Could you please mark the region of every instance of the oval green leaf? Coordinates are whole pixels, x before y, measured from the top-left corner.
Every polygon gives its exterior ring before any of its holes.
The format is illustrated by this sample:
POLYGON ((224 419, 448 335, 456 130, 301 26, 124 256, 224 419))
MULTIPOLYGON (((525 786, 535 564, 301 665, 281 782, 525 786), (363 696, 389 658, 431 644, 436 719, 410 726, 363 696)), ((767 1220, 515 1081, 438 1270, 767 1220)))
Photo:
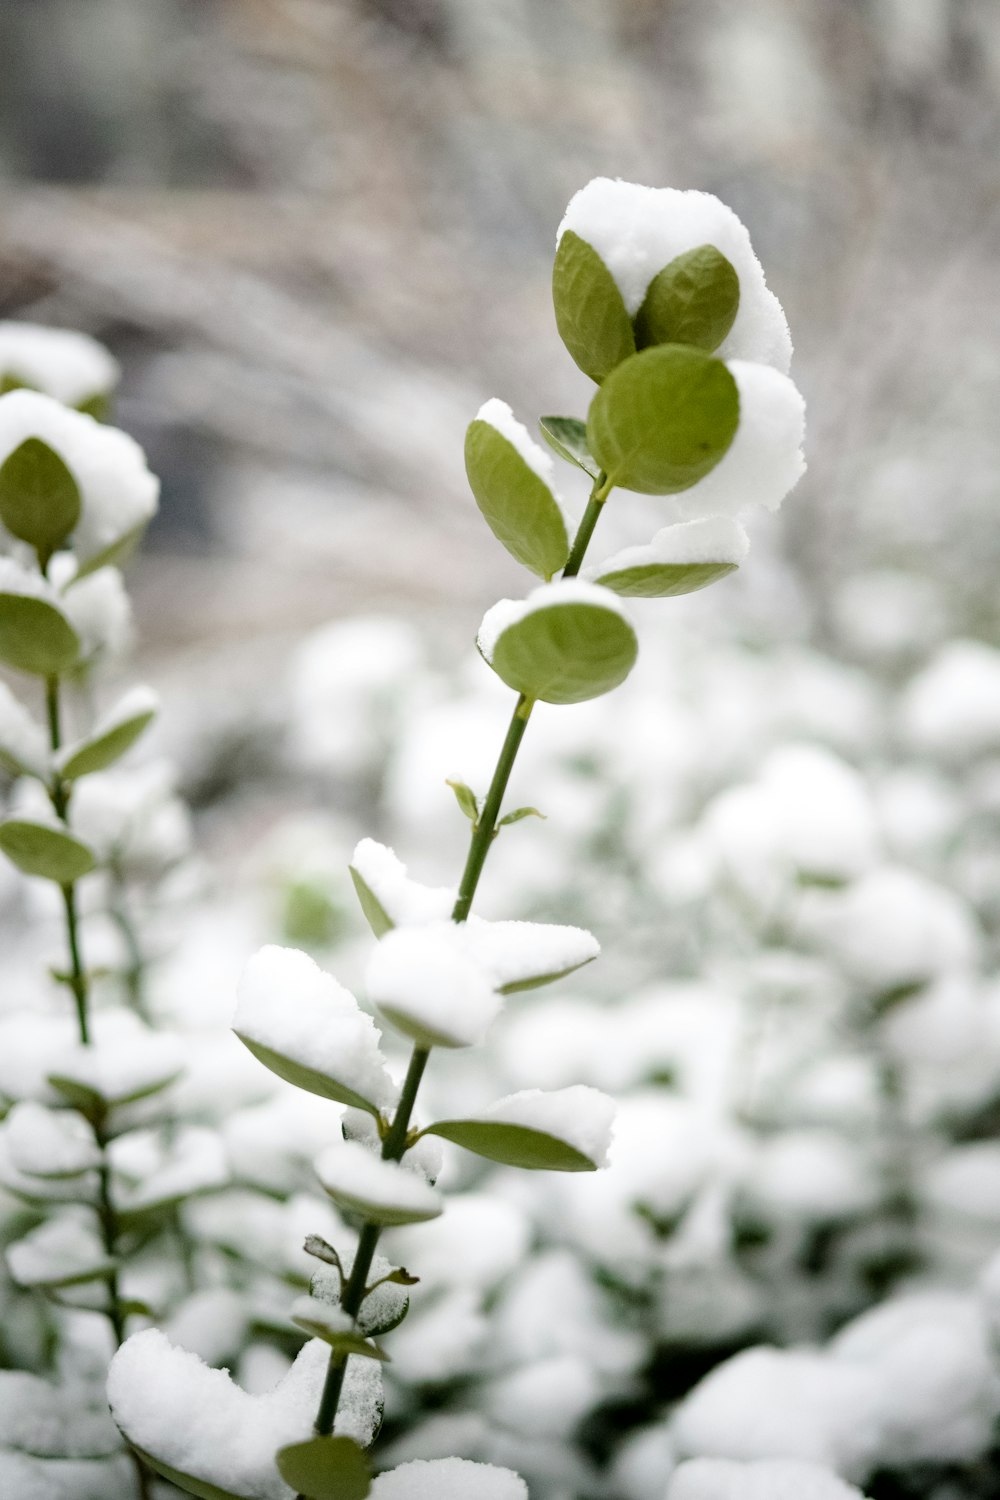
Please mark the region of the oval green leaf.
POLYGON ((0 848, 24 874, 48 879, 63 885, 70 885, 95 867, 95 856, 87 845, 69 833, 57 828, 25 819, 18 819, 0 823, 0 848))
POLYGON ((156 707, 150 707, 73 746, 68 747, 59 769, 64 780, 73 780, 105 769, 121 758, 140 737, 156 715, 156 707))
POLYGON ((619 364, 635 351, 635 339, 632 324, 616 282, 598 253, 574 231, 566 230, 560 238, 553 267, 553 301, 558 331, 569 353, 581 370, 599 384, 619 364))
POLYGON ((279 1053, 236 1030, 235 1035, 261 1063, 277 1076, 305 1091, 326 1099, 360 1109, 377 1116, 379 1112, 377 1106, 340 1081, 279 1053))
POLYGON ((325 1342, 338 1354, 368 1358, 387 1363, 390 1359, 386 1352, 360 1334, 347 1331, 332 1324, 320 1316, 293 1314, 292 1321, 304 1332, 325 1342))
POLYGON ((539 427, 548 444, 559 456, 583 470, 593 479, 598 479, 600 471, 587 445, 586 424, 578 418, 559 416, 549 416, 539 419, 539 427))
POLYGON ((80 651, 80 640, 68 619, 57 606, 44 599, 31 595, 12 592, 0 592, 0 660, 16 669, 39 676, 57 676, 69 670, 77 661, 80 651))
POLYGON ((634 628, 615 610, 592 603, 574 600, 535 609, 503 630, 495 642, 490 664, 504 682, 533 699, 560 704, 578 703, 607 693, 624 681, 635 663, 638 647, 634 628))
POLYGON ((740 285, 737 273, 729 260, 711 244, 704 244, 675 258, 652 279, 635 320, 636 341, 639 348, 669 343, 689 344, 710 353, 718 348, 732 328, 739 308, 740 285))
POLYGON ((508 439, 489 422, 475 419, 467 430, 465 449, 466 472, 479 509, 496 537, 516 559, 536 574, 548 579, 565 564, 569 550, 569 539, 562 511, 549 486, 531 467, 508 439))
POLYGON ((309 1500, 365 1500, 371 1486, 368 1463, 363 1449, 350 1438, 342 1436, 316 1436, 304 1442, 293 1444, 280 1449, 277 1455, 277 1466, 282 1477, 298 1494, 309 1500))
POLYGON ((33 546, 44 564, 67 538, 78 522, 81 508, 80 492, 73 475, 57 453, 39 438, 29 438, 12 452, 0 467, 0 518, 10 533, 33 546))
POLYGON ((437 1135, 489 1160, 522 1169, 571 1172, 596 1171, 596 1164, 582 1152, 557 1137, 528 1127, 501 1121, 479 1120, 447 1120, 430 1125, 423 1133, 437 1135))
POLYGON ((671 495, 693 486, 716 466, 732 443, 739 423, 739 397, 735 380, 723 362, 693 347, 671 344, 649 348, 631 357, 616 369, 593 398, 588 419, 588 441, 611 484, 642 493, 671 495))
POLYGON ((654 563, 625 568, 597 576, 594 580, 621 596, 643 598, 656 598, 677 596, 700 590, 737 570, 738 563, 703 563, 674 564, 654 563))

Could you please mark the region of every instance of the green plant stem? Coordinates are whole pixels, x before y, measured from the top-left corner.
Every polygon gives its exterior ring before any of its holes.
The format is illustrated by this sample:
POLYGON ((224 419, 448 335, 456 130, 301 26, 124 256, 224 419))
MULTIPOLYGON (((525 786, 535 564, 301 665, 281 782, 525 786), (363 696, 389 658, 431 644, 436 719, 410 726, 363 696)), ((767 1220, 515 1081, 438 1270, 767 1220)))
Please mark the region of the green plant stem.
MULTIPOLYGON (((481 813, 472 830, 470 845, 452 914, 453 922, 466 921, 496 832, 503 798, 535 702, 522 693, 517 700, 481 813)), ((429 1050, 416 1045, 411 1055, 398 1106, 382 1143, 382 1160, 400 1161, 406 1149, 410 1124, 421 1080, 430 1055, 429 1050)), ((353 1320, 358 1319, 381 1231, 379 1224, 366 1220, 361 1229, 350 1276, 342 1294, 341 1308, 353 1320)), ((603 472, 596 480, 561 577, 568 578, 577 575, 610 488, 603 472)), ((349 1356, 332 1350, 314 1428, 316 1435, 326 1436, 333 1432, 349 1356)))

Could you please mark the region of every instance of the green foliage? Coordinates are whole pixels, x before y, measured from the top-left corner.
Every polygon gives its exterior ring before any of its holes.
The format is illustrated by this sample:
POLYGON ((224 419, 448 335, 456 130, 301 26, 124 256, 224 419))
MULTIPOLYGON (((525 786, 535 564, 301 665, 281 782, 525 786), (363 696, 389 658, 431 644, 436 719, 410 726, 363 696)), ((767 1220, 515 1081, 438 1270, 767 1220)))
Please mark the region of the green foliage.
POLYGON ((739 423, 739 397, 735 380, 725 364, 700 350, 674 343, 644 350, 619 365, 595 396, 588 415, 588 438, 592 451, 613 485, 649 494, 672 494, 687 489, 704 477, 722 458, 734 438, 739 423))
POLYGON ((111 420, 111 395, 103 391, 86 398, 78 403, 76 409, 83 414, 91 416, 100 423, 106 423, 111 420))
POLYGON ((364 1452, 352 1439, 341 1436, 316 1436, 307 1441, 286 1446, 277 1453, 277 1465, 283 1479, 305 1500, 364 1500, 370 1489, 370 1473, 364 1452))
POLYGON ((508 1121, 474 1120, 444 1120, 429 1126, 424 1133, 437 1135, 489 1160, 521 1169, 572 1172, 597 1170, 597 1164, 570 1144, 547 1133, 508 1121))
POLYGON ((355 1214, 372 1223, 388 1226, 397 1226, 425 1222, 440 1216, 442 1209, 440 1203, 419 1207, 404 1204, 380 1202, 336 1185, 332 1186, 323 1181, 323 1188, 338 1207, 350 1214, 355 1214))
POLYGON ((532 806, 522 806, 499 818, 497 824, 497 829, 514 824, 528 817, 535 817, 546 821, 546 815, 532 806))
POLYGON ((103 732, 85 739, 74 746, 69 746, 59 772, 65 780, 73 780, 105 769, 121 758, 141 736, 156 716, 156 708, 150 707, 115 724, 103 732))
POLYGON ((366 1111, 378 1117, 377 1106, 340 1081, 305 1065, 295 1059, 287 1057, 237 1031, 235 1033, 248 1049, 262 1064, 279 1077, 305 1091, 330 1100, 366 1111))
POLYGON ((617 284, 597 252, 572 230, 566 230, 560 238, 553 269, 553 300, 558 331, 571 356, 580 369, 599 384, 614 368, 636 350, 633 327, 617 284))
POLYGON ((464 815, 475 825, 479 816, 479 807, 475 795, 467 784, 459 780, 449 779, 445 782, 453 791, 459 806, 464 815))
POLYGON ((0 848, 22 873, 51 880, 61 885, 69 885, 91 871, 95 864, 94 854, 85 843, 62 829, 27 819, 13 819, 0 824, 0 848))
POLYGON ((600 575, 594 580, 622 596, 645 598, 673 597, 697 591, 736 571, 738 565, 734 563, 710 562, 680 564, 658 563, 640 564, 600 575))
POLYGON ((569 551, 569 541, 562 511, 548 485, 532 468, 509 440, 487 421, 476 419, 468 427, 465 445, 466 472, 476 501, 491 530, 514 557, 536 574, 548 580, 564 565, 569 551))
POLYGON ((105 566, 123 567, 133 555, 144 533, 145 522, 85 560, 81 559, 75 579, 81 579, 105 566))
POLYGON ((200 1500, 248 1500, 248 1497, 221 1488, 207 1481, 185 1473, 172 1467, 153 1455, 132 1444, 133 1449, 138 1456, 149 1468, 181 1490, 196 1497, 200 1500))
POLYGON ((740 296, 739 278, 732 264, 712 245, 704 244, 675 258, 652 279, 635 320, 636 343, 639 348, 668 343, 691 345, 710 353, 718 348, 731 329, 738 311, 740 296))
POLYGON ((394 927, 394 923, 381 905, 374 893, 356 868, 351 864, 349 871, 363 912, 375 936, 379 938, 394 927))
POLYGON ((80 652, 80 641, 70 621, 56 605, 36 596, 13 592, 0 592, 0 662, 30 674, 48 677, 57 676, 68 671, 77 662, 80 652))
POLYGON ((284 938, 290 945, 316 948, 331 945, 344 935, 348 925, 343 910, 321 880, 304 877, 288 884, 283 893, 282 933, 284 938))
POLYGON ((359 1333, 346 1330, 333 1318, 324 1318, 321 1314, 312 1312, 308 1314, 293 1314, 292 1321, 306 1333, 325 1342, 337 1353, 346 1357, 351 1355, 373 1359, 382 1362, 389 1362, 389 1356, 375 1344, 370 1342, 359 1333))
POLYGON ((62 460, 47 444, 36 438, 29 438, 13 451, 0 467, 0 518, 10 533, 35 547, 43 566, 74 529, 80 517, 81 499, 75 478, 62 460))
POLYGON ((559 456, 583 470, 593 479, 597 480, 600 470, 587 445, 586 424, 578 418, 561 416, 548 416, 539 419, 539 427, 548 444, 559 456))
POLYGON ((501 631, 494 646, 491 665, 504 682, 533 699, 560 704, 579 703, 611 691, 627 677, 637 657, 637 639, 631 625, 616 611, 594 603, 575 600, 535 609, 501 631))

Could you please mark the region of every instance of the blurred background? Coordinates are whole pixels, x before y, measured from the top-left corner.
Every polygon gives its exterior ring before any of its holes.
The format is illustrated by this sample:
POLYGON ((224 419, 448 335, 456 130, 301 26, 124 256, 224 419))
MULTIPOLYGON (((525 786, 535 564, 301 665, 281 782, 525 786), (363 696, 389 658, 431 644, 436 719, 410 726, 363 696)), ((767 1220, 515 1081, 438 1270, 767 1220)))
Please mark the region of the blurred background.
POLYGON ((85 328, 110 344, 126 366, 118 420, 146 444, 166 497, 137 577, 144 636, 164 646, 294 632, 362 606, 451 611, 465 642, 480 607, 515 579, 471 505, 460 463, 463 428, 485 397, 500 394, 524 421, 550 409, 584 413, 590 388, 557 341, 548 289, 555 230, 570 194, 596 173, 717 192, 742 215, 794 329, 797 379, 810 404, 809 475, 785 510, 779 536, 759 525, 760 546, 773 546, 777 572, 756 573, 755 628, 766 629, 779 596, 778 626, 839 646, 837 594, 858 571, 891 565, 934 580, 952 629, 988 636, 1000 628, 995 591, 1000 530, 993 522, 1000 460, 996 318, 1000 274, 1000 11, 993 0, 323 0, 5 0, 0 10, 0 313, 85 328))

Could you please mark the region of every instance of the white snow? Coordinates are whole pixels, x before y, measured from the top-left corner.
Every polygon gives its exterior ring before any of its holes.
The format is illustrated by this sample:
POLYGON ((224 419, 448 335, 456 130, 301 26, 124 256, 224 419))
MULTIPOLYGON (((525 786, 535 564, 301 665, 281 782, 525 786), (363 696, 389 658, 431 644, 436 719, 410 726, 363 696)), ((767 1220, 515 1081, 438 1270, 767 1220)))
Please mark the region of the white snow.
POLYGON ((548 1135, 571 1146, 600 1167, 606 1166, 615 1112, 615 1102, 600 1090, 584 1085, 572 1085, 563 1089, 548 1091, 537 1089, 524 1090, 501 1099, 479 1112, 474 1118, 517 1125, 548 1135))
POLYGON ((559 579, 534 589, 526 598, 520 600, 502 599, 490 608, 484 616, 477 636, 478 647, 487 662, 492 662, 497 640, 503 632, 537 611, 575 604, 584 604, 614 612, 631 625, 629 613, 619 598, 610 590, 582 578, 559 579))
MULTIPOLYGON (((379 1329, 397 1322, 403 1315, 409 1299, 409 1289, 401 1284, 382 1280, 400 1263, 376 1254, 373 1260, 367 1283, 375 1288, 366 1295, 357 1319, 357 1330, 364 1336, 375 1335, 379 1329)), ((312 1296, 328 1311, 340 1306, 340 1279, 335 1267, 319 1262, 312 1280, 312 1296)), ((342 1243, 337 1245, 345 1276, 349 1277, 354 1263, 356 1245, 346 1249, 342 1243)), ((432 1223, 426 1220, 418 1226, 418 1231, 428 1230, 432 1232, 450 1217, 450 1213, 432 1223)), ((389 1236, 407 1233, 407 1229, 389 1230, 389 1236)))
POLYGON ((811 899, 802 906, 799 920, 803 932, 823 947, 853 981, 877 993, 928 981, 940 975, 971 968, 980 942, 971 914, 956 892, 906 868, 880 864, 843 891, 810 893, 811 899))
POLYGON ((740 565, 749 551, 749 539, 743 527, 730 516, 705 515, 689 521, 672 524, 659 530, 649 543, 625 548, 604 561, 585 570, 583 576, 589 581, 629 569, 658 565, 677 566, 709 564, 723 564, 740 565))
POLYGON ((680 1456, 720 1457, 744 1460, 779 1458, 805 1460, 830 1467, 849 1479, 861 1478, 868 1469, 877 1438, 877 1420, 874 1414, 878 1376, 862 1366, 833 1362, 817 1351, 755 1347, 744 1351, 714 1368, 679 1405, 673 1416, 673 1430, 680 1456))
POLYGON ((408 876, 406 865, 399 860, 392 849, 368 837, 358 842, 351 859, 351 864, 371 890, 387 915, 396 926, 417 925, 447 919, 455 902, 457 891, 452 888, 433 888, 418 883, 408 876))
POLYGON ((75 1044, 50 1057, 47 1076, 62 1076, 90 1088, 111 1104, 124 1101, 166 1085, 181 1073, 183 1065, 182 1047, 178 1037, 161 1032, 146 1031, 125 1012, 122 1017, 124 1024, 116 1024, 118 1018, 115 1012, 105 1012, 90 1045, 75 1044))
MULTIPOLYGON (((0 1375, 0 1444, 55 1458, 93 1457, 115 1453, 121 1447, 121 1440, 109 1416, 101 1387, 74 1379, 55 1385, 33 1374, 14 1370, 1 1370, 0 1375)), ((19 1491, 9 1491, 13 1500, 19 1495, 19 1491)))
POLYGON ((737 385, 739 400, 739 422, 735 436, 721 459, 700 482, 669 498, 681 519, 723 515, 734 516, 757 504, 774 512, 806 471, 802 448, 805 432, 805 406, 802 396, 789 377, 766 365, 731 359, 727 365, 737 385))
MULTIPOLYGON (((303 1347, 287 1376, 270 1393, 252 1396, 235 1385, 227 1371, 211 1369, 193 1353, 173 1347, 161 1332, 151 1328, 128 1339, 112 1360, 108 1381, 108 1397, 115 1420, 132 1443, 172 1467, 252 1500, 290 1500, 293 1493, 280 1477, 273 1457, 280 1447, 309 1438, 330 1354, 322 1340, 312 1340, 303 1347)), ((381 1377, 376 1360, 349 1360, 335 1431, 367 1446, 377 1429, 381 1400, 381 1377)))
POLYGON ((481 406, 475 418, 490 425, 511 444, 537 476, 552 490, 552 480, 554 473, 554 462, 551 454, 532 438, 525 426, 515 418, 510 406, 498 398, 492 398, 481 406))
POLYGON ((18 768, 43 778, 48 774, 48 743, 43 729, 5 683, 0 683, 0 759, 9 759, 18 768))
POLYGON ((84 1209, 67 1209, 51 1218, 6 1248, 6 1260, 11 1277, 21 1286, 55 1286, 110 1269, 111 1263, 97 1233, 93 1215, 84 1209))
POLYGON ((249 961, 240 980, 233 1027, 237 1035, 326 1076, 380 1107, 393 1102, 396 1091, 379 1048, 380 1035, 371 1018, 361 1010, 354 996, 301 951, 268 944, 249 961))
POLYGON ((861 1500, 861 1491, 845 1482, 831 1470, 818 1464, 794 1460, 760 1460, 743 1463, 724 1459, 701 1458, 685 1462, 675 1470, 666 1493, 666 1500, 861 1500))
POLYGON ((54 328, 26 322, 0 321, 0 377, 10 377, 69 406, 75 406, 92 397, 107 394, 117 385, 121 374, 119 364, 105 347, 89 335, 73 330, 54 328))
MULTIPOLYGON (((13 557, 0 556, 0 593, 41 599, 65 613, 62 599, 50 582, 39 573, 24 566, 13 557)), ((3 403, 12 397, 0 397, 0 416, 2 416, 3 403)))
POLYGON ((528 1490, 523 1480, 511 1470, 455 1457, 431 1460, 414 1460, 376 1477, 370 1490, 371 1500, 528 1500, 528 1490))
POLYGON ((131 437, 34 391, 17 390, 0 397, 0 464, 29 438, 39 439, 55 451, 75 478, 81 494, 81 515, 73 535, 73 551, 82 563, 94 557, 151 519, 157 508, 159 484, 146 465, 142 451, 131 437))
POLYGON ((37 1176, 54 1178, 75 1176, 99 1165, 102 1157, 92 1131, 79 1114, 70 1110, 54 1111, 32 1101, 25 1101, 15 1105, 6 1117, 3 1130, 10 1162, 17 1171, 37 1176))
POLYGON ((520 1367, 490 1382, 483 1392, 483 1405, 488 1415, 500 1424, 521 1435, 552 1438, 568 1443, 580 1422, 599 1403, 602 1393, 602 1383, 598 1374, 587 1360, 573 1354, 557 1354, 520 1367))
POLYGON ((919 751, 956 760, 1000 749, 1000 651, 982 641, 956 640, 948 642, 910 683, 899 707, 904 732, 919 751))
POLYGON ((388 932, 377 945, 366 969, 366 986, 369 997, 395 1026, 426 1044, 453 1047, 469 1046, 481 1041, 503 1004, 488 971, 468 954, 458 924, 439 922, 420 927, 400 928, 388 932))
POLYGON ((486 1193, 464 1192, 450 1197, 446 1213, 431 1223, 389 1229, 380 1243, 398 1265, 418 1267, 422 1287, 461 1285, 488 1291, 519 1266, 529 1247, 532 1228, 525 1211, 500 1198, 486 1193))
MULTIPOLYGON (((87 661, 99 654, 104 659, 121 655, 132 644, 133 623, 131 602, 125 588, 123 576, 117 567, 105 566, 77 580, 68 580, 59 597, 60 605, 80 636, 82 657, 87 661)), ((62 569, 57 569, 56 563, 70 558, 68 553, 60 553, 54 561, 50 573, 56 580, 62 569)))
POLYGON ((666 188, 653 188, 599 176, 573 195, 557 233, 557 241, 568 228, 595 248, 620 289, 629 316, 636 316, 652 277, 679 255, 705 244, 713 245, 732 263, 740 282, 740 303, 734 324, 717 352, 719 357, 755 360, 787 373, 793 352, 787 322, 777 298, 767 289, 763 269, 754 253, 747 230, 735 213, 712 194, 666 188))
POLYGON ((207 1127, 184 1125, 164 1138, 162 1133, 132 1131, 113 1140, 108 1149, 113 1169, 115 1199, 120 1210, 135 1213, 145 1209, 222 1188, 228 1183, 230 1173, 221 1138, 216 1131, 207 1127))
POLYGON ((397 1162, 383 1160, 359 1142, 346 1141, 329 1147, 316 1160, 316 1173, 324 1188, 339 1206, 351 1211, 378 1217, 383 1214, 391 1221, 416 1222, 437 1217, 443 1210, 442 1198, 423 1177, 397 1162))

